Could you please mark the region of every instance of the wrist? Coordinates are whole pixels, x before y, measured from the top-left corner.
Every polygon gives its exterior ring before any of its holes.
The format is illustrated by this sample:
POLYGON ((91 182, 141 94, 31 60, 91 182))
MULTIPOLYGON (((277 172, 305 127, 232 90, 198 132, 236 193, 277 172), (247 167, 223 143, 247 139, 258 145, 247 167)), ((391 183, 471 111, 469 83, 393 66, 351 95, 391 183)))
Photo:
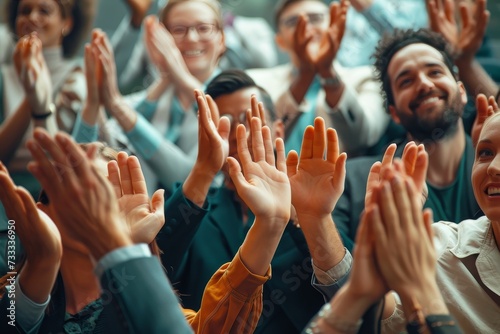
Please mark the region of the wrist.
POLYGON ((137 121, 137 116, 135 111, 130 108, 123 98, 124 97, 120 97, 112 100, 106 107, 112 115, 118 122, 125 132, 131 131, 135 125, 137 121))
POLYGON ((89 248, 91 252, 92 258, 97 262, 104 256, 110 252, 116 249, 133 245, 132 241, 131 236, 127 235, 123 233, 116 233, 111 236, 102 240, 93 239, 93 242, 88 242, 89 248))
POLYGON ((36 120, 44 120, 51 116, 55 114, 56 110, 56 108, 55 104, 51 102, 52 103, 49 103, 47 107, 42 110, 43 109, 36 110, 32 110, 32 118, 36 120))

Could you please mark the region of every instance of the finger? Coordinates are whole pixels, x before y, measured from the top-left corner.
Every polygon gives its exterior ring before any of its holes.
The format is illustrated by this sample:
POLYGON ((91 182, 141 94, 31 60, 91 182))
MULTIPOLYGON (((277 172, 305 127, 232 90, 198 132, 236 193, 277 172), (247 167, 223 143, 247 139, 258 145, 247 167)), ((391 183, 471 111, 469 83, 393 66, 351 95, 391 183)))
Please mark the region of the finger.
POLYGON ((434 234, 433 232, 432 225, 434 222, 432 209, 428 208, 423 211, 423 216, 424 226, 430 241, 433 242, 433 238, 434 234))
POLYGON ((231 128, 231 123, 228 117, 221 117, 219 121, 218 128, 219 129, 217 129, 220 136, 224 141, 227 141, 229 137, 231 128))
POLYGON ((21 235, 23 231, 29 232, 35 232, 39 226, 40 219, 38 211, 35 203, 32 196, 26 189, 22 187, 17 187, 16 192, 24 208, 25 213, 25 217, 27 217, 33 224, 24 227, 22 223, 18 228, 18 231, 21 235))
POLYGON ((196 90, 195 93, 198 106, 198 114, 200 126, 200 130, 204 129, 205 131, 209 131, 211 127, 210 123, 211 117, 210 111, 208 107, 207 101, 206 101, 204 96, 200 91, 196 90))
POLYGON ((134 194, 148 194, 147 187, 144 175, 139 161, 136 156, 130 156, 127 160, 128 169, 131 177, 131 182, 134 194))
POLYGON ((445 0, 444 5, 444 13, 446 18, 449 22, 453 22, 455 21, 454 14, 455 16, 454 0, 445 0))
POLYGON ((300 160, 305 159, 311 159, 313 156, 313 147, 314 133, 315 129, 311 126, 307 126, 304 132, 303 139, 301 147, 300 156, 300 160))
POLYGON ((232 157, 228 157, 227 160, 228 165, 229 169, 229 174, 238 192, 239 192, 246 187, 247 187, 247 182, 241 171, 241 167, 237 160, 232 157))
MULTIPOLYGON (((409 206, 407 210, 410 214, 407 215, 408 219, 405 223, 408 229, 413 229, 421 234, 425 229, 423 220, 422 211, 421 205, 419 197, 421 195, 416 189, 412 181, 408 179, 404 179, 404 186, 406 190, 406 197, 408 201, 409 206)), ((401 196, 404 198, 405 196, 401 196)))
POLYGON ((129 195, 134 194, 131 176, 128 166, 128 154, 124 152, 119 152, 117 158, 118 165, 120 173, 120 181, 123 195, 129 195))
POLYGON ((375 189, 375 193, 377 188, 381 188, 377 196, 377 203, 379 207, 382 220, 384 224, 385 229, 388 235, 390 236, 397 232, 401 230, 397 209, 391 187, 390 183, 387 181, 383 181, 380 186, 375 189))
POLYGON ((253 117, 251 120, 251 127, 252 145, 252 149, 253 153, 254 161, 264 161, 266 156, 265 155, 265 151, 262 132, 262 127, 260 119, 257 117, 253 117))
POLYGON ((7 174, 2 172, 0 175, 0 202, 3 204, 7 218, 15 220, 24 218, 24 208, 22 203, 20 200, 16 191, 16 187, 11 178, 7 174))
POLYGON ((236 130, 237 146, 238 155, 240 158, 243 167, 244 169, 244 166, 252 163, 252 157, 249 151, 247 140, 246 129, 244 125, 240 124, 239 124, 236 130))
MULTIPOLYGON (((258 101, 256 95, 252 94, 251 99, 251 116, 254 117, 260 118, 260 114, 258 105, 258 101)), ((261 121, 262 123, 262 118, 261 121)))
MULTIPOLYGON (((462 3, 461 3, 459 7, 460 14, 461 18, 462 25, 462 29, 468 29, 471 24, 472 16, 471 12, 469 8, 466 4, 462 3)), ((449 1, 451 0, 447 0, 449 1)))
POLYGON ((262 102, 259 102, 258 104, 259 118, 261 119, 263 127, 267 125, 265 109, 264 106, 262 102))
POLYGON ((480 123, 483 123, 484 121, 487 117, 487 109, 489 101, 484 94, 478 94, 476 98, 476 102, 477 118, 480 123))
POLYGON ((372 189, 368 189, 370 185, 377 185, 381 178, 380 174, 382 166, 381 162, 377 161, 371 167, 368 176, 367 180, 367 190, 371 190, 372 189))
POLYGON ((408 184, 410 180, 406 178, 400 176, 396 176, 391 183, 392 191, 396 206, 399 216, 399 228, 407 231, 414 227, 415 220, 416 218, 414 213, 415 205, 415 201, 419 201, 421 194, 416 193, 416 191, 409 192, 408 184))
POLYGON ((262 134, 263 138, 265 155, 265 159, 267 163, 273 166, 275 166, 275 161, 274 148, 270 128, 266 126, 265 125, 262 129, 262 134))
POLYGON ((156 190, 151 199, 151 211, 159 216, 159 218, 163 220, 163 222, 165 221, 164 208, 164 196, 165 190, 163 189, 159 189, 157 190, 156 190))
POLYGON ((367 249, 371 245, 368 225, 372 224, 371 220, 367 216, 366 211, 361 217, 358 229, 356 233, 355 241, 357 246, 354 249, 354 259, 357 259, 359 255, 368 253, 367 249))
MULTIPOLYGON (((70 135, 62 132, 60 132, 55 135, 55 140, 57 144, 66 156, 66 160, 69 167, 75 173, 68 175, 71 177, 76 177, 80 179, 85 179, 91 175, 91 169, 90 162, 91 162, 83 148, 78 145, 70 135)), ((95 154, 96 147, 93 145, 89 146, 90 154, 95 154)))
POLYGON ((285 148, 283 140, 281 138, 277 138, 275 142, 276 146, 276 166, 278 170, 282 172, 287 173, 287 161, 285 157, 285 148))
POLYGON ((314 129, 313 148, 313 152, 312 157, 318 159, 324 159, 326 140, 326 132, 324 120, 320 117, 317 117, 314 121, 314 129))
POLYGON ((395 152, 397 148, 397 145, 393 143, 389 145, 384 154, 381 164, 383 166, 387 166, 391 165, 394 157, 395 152))
POLYGON ((118 198, 122 197, 122 188, 120 180, 120 174, 118 165, 117 161, 112 160, 114 161, 109 161, 107 165, 108 173, 108 179, 112 185, 116 196, 118 198))
POLYGON ((337 160, 339 156, 339 145, 338 136, 336 130, 335 130, 331 128, 327 129, 327 161, 331 163, 335 163, 337 160))
POLYGON ((298 153, 294 150, 291 150, 288 154, 286 161, 287 174, 289 178, 293 177, 297 172, 298 165, 299 159, 298 153))
POLYGON ((488 99, 488 103, 493 109, 493 111, 497 111, 498 109, 498 105, 496 101, 494 96, 490 96, 488 99))
POLYGON ((210 114, 211 118, 215 125, 217 127, 219 123, 220 115, 217 104, 214 101, 211 96, 207 94, 206 96, 205 94, 206 99, 210 112, 210 114))
POLYGON ((338 188, 344 189, 344 186, 346 174, 346 165, 347 155, 344 151, 338 158, 335 164, 335 169, 332 182, 335 187, 340 187, 338 188))
POLYGON ((338 13, 340 8, 338 3, 332 3, 330 6, 330 18, 329 27, 332 27, 337 21, 338 17, 338 13))
POLYGON ((415 166, 412 178, 419 192, 422 192, 426 181, 428 165, 429 161, 428 155, 423 144, 420 144, 415 164, 415 166))
MULTIPOLYGON (((34 132, 34 138, 38 145, 28 146, 29 150, 33 149, 32 154, 35 161, 39 162, 39 166, 43 168, 50 176, 55 177, 51 170, 57 173, 57 177, 52 180, 55 180, 59 178, 67 182, 69 181, 74 174, 74 171, 72 167, 69 163, 66 155, 61 146, 57 144, 56 140, 50 137, 48 132, 37 127, 34 132), (42 150, 47 151, 53 159, 54 163, 50 163, 45 154, 42 150)), ((76 165, 79 164, 78 157, 72 163, 76 165)))
POLYGON ((409 142, 405 147, 405 149, 402 156, 402 160, 404 167, 404 172, 408 175, 413 175, 414 170, 417 157, 418 149, 417 145, 413 142, 409 142))
POLYGON ((386 229, 380 211, 381 211, 378 205, 374 204, 367 209, 366 215, 369 222, 371 226, 370 226, 374 233, 372 235, 372 242, 374 242, 375 247, 385 245, 389 242, 386 229))

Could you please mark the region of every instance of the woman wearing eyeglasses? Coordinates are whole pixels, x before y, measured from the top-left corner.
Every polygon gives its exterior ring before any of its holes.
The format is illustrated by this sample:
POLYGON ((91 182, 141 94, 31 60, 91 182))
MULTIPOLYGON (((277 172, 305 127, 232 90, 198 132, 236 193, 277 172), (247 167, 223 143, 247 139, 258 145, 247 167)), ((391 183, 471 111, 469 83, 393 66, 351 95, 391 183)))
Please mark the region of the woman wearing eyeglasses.
POLYGON ((158 69, 158 77, 147 90, 125 98, 119 93, 116 82, 116 72, 112 50, 106 37, 102 37, 103 42, 101 49, 105 50, 99 58, 104 70, 100 87, 101 101, 117 122, 131 144, 135 152, 152 169, 145 172, 148 177, 148 182, 153 189, 159 181, 165 189, 170 190, 174 182, 183 181, 194 164, 197 152, 197 110, 194 97, 194 89, 203 89, 204 85, 218 72, 218 62, 225 49, 220 4, 214 0, 171 0, 159 15, 161 23, 151 16, 145 20, 145 44, 151 59, 158 69))

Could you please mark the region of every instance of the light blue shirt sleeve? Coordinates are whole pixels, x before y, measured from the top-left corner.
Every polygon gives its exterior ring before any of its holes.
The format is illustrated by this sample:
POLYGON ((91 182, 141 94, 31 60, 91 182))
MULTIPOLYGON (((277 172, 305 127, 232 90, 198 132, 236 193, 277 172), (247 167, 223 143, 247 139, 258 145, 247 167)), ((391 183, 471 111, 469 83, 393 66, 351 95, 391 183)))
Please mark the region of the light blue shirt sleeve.
POLYGON ((134 245, 120 248, 114 250, 102 257, 96 265, 94 271, 98 279, 100 280, 103 273, 108 269, 120 263, 130 260, 138 258, 148 257, 152 256, 149 248, 147 244, 138 244, 134 245))
POLYGON ((152 121, 151 120, 158 106, 158 101, 151 101, 146 98, 140 101, 139 101, 135 108, 137 112, 138 112, 144 116, 148 121, 152 121))
POLYGON ((14 286, 15 288, 15 296, 16 316, 16 320, 19 326, 28 334, 32 334, 37 333, 42 323, 44 316, 45 311, 50 301, 50 294, 45 303, 39 304, 34 302, 25 295, 22 291, 19 282, 19 274, 16 278, 14 286))
POLYGON ((424 0, 405 0, 396 2, 388 0, 374 0, 371 6, 362 12, 361 12, 373 28, 378 32, 381 37, 385 32, 390 32, 397 28, 417 28, 426 27, 428 24, 428 16, 424 0))
POLYGON ((86 123, 82 118, 81 112, 79 112, 76 119, 72 134, 72 138, 73 137, 77 143, 85 143, 94 142, 98 140, 98 136, 99 126, 96 124, 92 126, 86 123))
POLYGON ((154 156, 159 148, 161 143, 164 138, 155 127, 140 114, 137 114, 137 121, 133 129, 126 133, 126 135, 134 147, 137 153, 147 160, 154 156))

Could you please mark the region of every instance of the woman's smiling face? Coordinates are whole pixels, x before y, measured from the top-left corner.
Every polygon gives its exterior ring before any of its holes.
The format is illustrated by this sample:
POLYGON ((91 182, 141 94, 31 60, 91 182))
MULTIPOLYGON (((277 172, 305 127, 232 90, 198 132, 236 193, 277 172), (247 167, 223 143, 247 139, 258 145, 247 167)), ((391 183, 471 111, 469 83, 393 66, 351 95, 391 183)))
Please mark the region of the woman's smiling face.
POLYGON ((171 33, 175 36, 175 31, 182 27, 187 28, 186 36, 174 38, 176 45, 180 51, 187 66, 191 74, 201 81, 206 81, 212 74, 218 63, 220 57, 225 50, 224 38, 217 15, 211 7, 200 1, 193 0, 184 2, 174 5, 164 18, 164 24, 171 33), (212 33, 204 35, 202 29, 208 29, 209 26, 213 29, 212 33))

